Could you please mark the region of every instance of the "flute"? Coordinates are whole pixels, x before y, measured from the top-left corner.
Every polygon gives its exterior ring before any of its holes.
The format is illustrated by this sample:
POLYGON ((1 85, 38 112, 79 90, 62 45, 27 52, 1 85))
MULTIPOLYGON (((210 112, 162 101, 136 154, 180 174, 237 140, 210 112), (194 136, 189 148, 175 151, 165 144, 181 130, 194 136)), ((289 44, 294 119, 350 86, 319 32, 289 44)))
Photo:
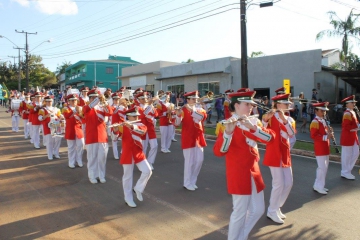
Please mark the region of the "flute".
POLYGON ((232 123, 238 121, 245 120, 246 118, 250 119, 257 118, 260 116, 257 114, 253 115, 251 115, 246 117, 244 116, 236 118, 238 119, 231 118, 224 120, 220 121, 221 124, 224 125, 232 123))
POLYGON ((107 128, 116 127, 120 126, 126 123, 129 124, 131 124, 141 122, 141 121, 139 118, 138 120, 130 121, 126 121, 121 123, 117 123, 107 126, 107 128))

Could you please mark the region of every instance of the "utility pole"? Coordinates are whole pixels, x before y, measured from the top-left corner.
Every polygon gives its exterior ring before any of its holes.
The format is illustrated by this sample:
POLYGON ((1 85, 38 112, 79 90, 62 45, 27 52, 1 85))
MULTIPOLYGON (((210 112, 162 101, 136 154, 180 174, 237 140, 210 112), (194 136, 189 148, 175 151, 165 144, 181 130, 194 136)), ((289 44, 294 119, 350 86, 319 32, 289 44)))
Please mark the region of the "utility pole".
POLYGON ((7 56, 14 59, 14 67, 15 65, 15 60, 16 56, 9 56, 9 55, 7 56))
POLYGON ((25 54, 26 58, 25 62, 26 68, 26 87, 27 91, 31 90, 29 88, 29 57, 28 40, 28 34, 32 34, 37 35, 37 32, 33 33, 25 32, 23 29, 21 32, 16 30, 14 30, 18 33, 24 33, 26 36, 25 54))
POLYGON ((19 58, 18 65, 18 91, 21 92, 21 63, 20 54, 20 50, 24 50, 24 48, 14 47, 12 48, 17 49, 18 49, 18 60, 19 58))
POLYGON ((241 87, 244 88, 248 88, 248 66, 247 47, 247 40, 246 21, 246 0, 240 0, 240 10, 241 30, 241 87))

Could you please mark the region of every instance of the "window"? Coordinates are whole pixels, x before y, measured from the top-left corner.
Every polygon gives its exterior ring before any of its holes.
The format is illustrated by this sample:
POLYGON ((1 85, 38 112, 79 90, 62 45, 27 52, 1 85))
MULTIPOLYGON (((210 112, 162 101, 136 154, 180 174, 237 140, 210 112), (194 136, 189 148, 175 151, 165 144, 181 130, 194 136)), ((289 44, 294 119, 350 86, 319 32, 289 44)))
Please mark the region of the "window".
POLYGON ((167 91, 170 91, 174 93, 178 94, 182 92, 184 93, 184 85, 168 85, 167 87, 167 91))
POLYGON ((205 83, 198 83, 198 90, 200 95, 203 96, 205 95, 207 91, 211 91, 215 94, 213 95, 218 95, 220 92, 220 86, 219 82, 209 82, 205 83))
POLYGON ((106 74, 113 74, 113 68, 111 67, 106 67, 106 74))

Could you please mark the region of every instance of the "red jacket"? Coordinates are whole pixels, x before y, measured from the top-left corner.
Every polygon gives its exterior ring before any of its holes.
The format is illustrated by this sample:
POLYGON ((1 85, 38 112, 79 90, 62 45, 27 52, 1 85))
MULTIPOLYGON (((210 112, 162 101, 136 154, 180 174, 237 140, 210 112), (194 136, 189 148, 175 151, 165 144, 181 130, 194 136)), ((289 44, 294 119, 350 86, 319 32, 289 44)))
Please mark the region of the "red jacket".
POLYGON ((215 143, 213 150, 216 156, 225 156, 226 164, 226 171, 227 185, 229 194, 251 195, 252 190, 251 177, 252 175, 258 192, 262 191, 265 187, 260 170, 258 162, 260 158, 256 142, 268 143, 272 141, 275 135, 272 130, 261 127, 260 120, 254 119, 254 124, 258 124, 257 131, 250 130, 250 131, 245 128, 240 128, 238 123, 232 135, 228 135, 224 132, 220 133, 215 143))
POLYGON ((110 106, 102 107, 101 108, 98 104, 93 108, 90 107, 90 105, 85 105, 83 108, 83 113, 85 117, 86 127, 86 133, 85 144, 100 143, 107 143, 108 141, 107 133, 106 129, 106 125, 104 120, 105 116, 111 116, 113 112, 110 106))
POLYGON ((72 107, 68 106, 63 108, 63 115, 66 121, 65 132, 65 139, 70 140, 80 139, 84 137, 82 126, 83 117, 77 112, 75 113, 72 107))
MULTIPOLYGON (((140 116, 139 118, 143 124, 147 127, 147 132, 149 139, 156 139, 156 135, 154 122, 154 118, 157 117, 157 112, 152 105, 145 105, 140 104, 139 109, 140 116)), ((146 139, 146 135, 145 134, 142 138, 143 140, 146 139)))
POLYGON ((50 117, 46 117, 44 120, 44 117, 50 113, 50 114, 54 114, 54 118, 55 120, 59 120, 61 115, 60 110, 55 107, 52 107, 48 109, 47 107, 43 107, 45 108, 41 108, 38 112, 38 119, 41 123, 43 126, 44 135, 52 134, 51 133, 51 131, 48 125, 51 119, 50 117))
POLYGON ((31 121, 32 125, 41 125, 41 123, 39 119, 38 120, 38 115, 39 111, 41 108, 41 103, 39 106, 39 102, 37 106, 36 103, 32 103, 27 106, 30 108, 30 113, 33 114, 32 117, 31 121))
POLYGON ((207 115, 205 110, 201 108, 196 108, 195 112, 199 117, 202 116, 202 120, 199 122, 195 122, 195 121, 192 115, 193 114, 193 110, 188 109, 187 104, 186 105, 182 107, 182 116, 176 116, 176 120, 175 122, 176 126, 178 126, 182 123, 181 139, 182 149, 192 148, 197 146, 200 147, 204 147, 206 146, 206 142, 204 136, 204 127, 203 129, 205 119, 207 118, 207 115))
POLYGON ((119 127, 119 131, 113 133, 113 137, 114 139, 114 135, 120 137, 122 137, 122 151, 120 160, 120 164, 132 164, 132 160, 134 160, 135 164, 136 164, 146 159, 146 156, 143 151, 142 142, 142 136, 146 135, 147 128, 144 124, 140 123, 134 123, 134 129, 132 130, 126 127, 122 127, 122 126, 119 127))
POLYGON ((157 110, 159 118, 159 125, 162 126, 168 126, 172 124, 169 122, 171 119, 169 120, 167 112, 167 107, 164 103, 160 101, 157 105, 157 110))
POLYGON ((89 100, 88 96, 85 100, 84 98, 80 97, 79 106, 83 107, 84 106, 86 105, 89 100))
POLYGON ((273 117, 267 123, 263 123, 267 128, 273 130, 275 134, 274 140, 267 145, 263 163, 264 165, 274 167, 291 167, 290 145, 289 138, 290 136, 295 134, 294 120, 290 117, 285 117, 289 121, 285 126, 280 118, 278 113, 275 113, 273 117))
POLYGON ((25 100, 21 102, 20 105, 19 111, 20 111, 22 118, 23 119, 29 119, 29 114, 30 112, 28 108, 27 109, 27 104, 29 104, 32 102, 28 101, 30 102, 26 102, 25 100))
POLYGON ((232 116, 231 112, 229 108, 230 102, 230 100, 226 99, 225 100, 223 104, 224 108, 224 113, 225 119, 227 119, 231 117, 232 116))
POLYGON ((311 123, 310 126, 310 135, 313 140, 314 140, 314 151, 316 156, 322 156, 329 155, 330 153, 330 144, 327 133, 328 129, 326 125, 325 120, 318 117, 315 117, 311 123))
POLYGON ((359 144, 357 132, 358 131, 350 131, 353 129, 357 129, 359 124, 359 123, 353 110, 348 109, 344 112, 342 122, 342 129, 340 141, 340 145, 345 146, 352 146, 356 143, 358 146, 359 144))

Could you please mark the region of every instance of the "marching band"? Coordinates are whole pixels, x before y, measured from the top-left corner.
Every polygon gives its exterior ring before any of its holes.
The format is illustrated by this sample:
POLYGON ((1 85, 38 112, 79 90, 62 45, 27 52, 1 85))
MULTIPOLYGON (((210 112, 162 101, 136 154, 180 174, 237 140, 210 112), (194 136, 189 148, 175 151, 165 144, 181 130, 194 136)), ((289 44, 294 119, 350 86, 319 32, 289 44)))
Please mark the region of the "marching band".
MULTIPOLYGON (((54 106, 52 97, 37 91, 33 94, 25 94, 22 99, 12 99, 11 106, 12 130, 18 133, 20 116, 24 123, 24 139, 29 139, 36 149, 40 149, 40 130, 43 134, 43 144, 46 148, 48 159, 60 158, 59 151, 62 137, 66 138, 68 150, 68 168, 83 167, 82 159, 84 150, 86 150, 89 183, 106 183, 106 162, 108 151, 108 137, 110 137, 113 151, 113 158, 118 160, 123 168, 122 180, 125 203, 130 207, 136 207, 133 196, 133 191, 138 201, 143 201, 142 194, 152 174, 158 149, 156 127, 158 118, 161 138, 160 151, 165 154, 170 153, 171 142, 174 141, 175 127, 181 127, 181 146, 184 158, 184 167, 183 186, 186 190, 193 191, 197 190, 197 180, 204 160, 205 134, 205 119, 208 123, 209 101, 214 99, 213 94, 200 99, 198 91, 185 93, 186 103, 180 107, 170 102, 170 94, 161 90, 154 97, 141 88, 131 91, 123 87, 114 93, 104 89, 83 87, 80 91, 69 91, 66 97, 66 103, 61 110, 54 106), (133 188, 133 176, 134 164, 142 174, 133 188), (118 147, 121 142, 120 153, 118 147)), ((259 166, 260 157, 257 146, 258 141, 267 146, 262 163, 270 169, 272 180, 272 188, 266 217, 281 225, 286 217, 281 210, 289 195, 293 184, 292 166, 290 150, 296 141, 296 133, 295 120, 289 116, 294 99, 281 88, 276 90, 272 107, 267 107, 254 100, 256 92, 244 87, 235 91, 231 89, 225 91, 224 108, 225 120, 219 122, 216 129, 217 139, 213 148, 214 155, 225 158, 228 193, 232 195, 233 211, 230 218, 228 239, 247 239, 250 232, 265 211, 264 190, 265 186, 259 166), (259 120, 259 109, 263 111, 259 120)), ((316 176, 313 188, 317 193, 327 195, 329 190, 325 187, 330 151, 330 139, 335 143, 334 133, 327 120, 328 102, 312 103, 316 116, 312 121, 310 127, 310 136, 314 142, 314 150, 317 163, 316 176)), ((356 180, 351 172, 359 155, 359 143, 357 132, 360 128, 359 120, 360 114, 356 106, 355 95, 342 100, 346 107, 342 121, 341 144, 341 177, 350 180, 356 180)))

